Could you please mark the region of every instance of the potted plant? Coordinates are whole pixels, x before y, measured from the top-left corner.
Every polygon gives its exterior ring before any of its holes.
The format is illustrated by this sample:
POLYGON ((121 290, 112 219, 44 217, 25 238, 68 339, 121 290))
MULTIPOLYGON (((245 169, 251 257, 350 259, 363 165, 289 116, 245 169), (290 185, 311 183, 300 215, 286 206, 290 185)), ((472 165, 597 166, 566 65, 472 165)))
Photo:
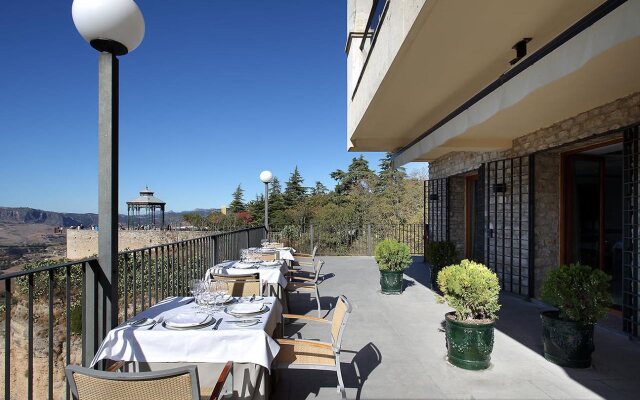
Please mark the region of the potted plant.
POLYGON ((380 281, 381 289, 383 294, 399 294, 402 292, 403 280, 403 272, 412 262, 409 248, 406 244, 402 244, 394 240, 384 240, 377 245, 375 249, 375 259, 379 267, 381 276, 380 281))
POLYGON ((591 366, 591 355, 594 349, 593 336, 595 323, 607 314, 612 301, 609 289, 610 276, 600 270, 576 263, 566 266, 562 266, 549 272, 544 280, 541 292, 541 297, 543 301, 557 308, 557 310, 541 312, 543 331, 544 356, 548 360, 563 367, 584 368, 591 366))
POLYGON ((451 364, 464 369, 479 370, 488 368, 494 341, 494 324, 500 307, 498 297, 500 288, 498 279, 495 273, 482 264, 466 259, 457 264, 447 266, 440 271, 436 280, 443 295, 436 295, 438 302, 445 302, 456 311, 445 314, 446 330, 446 340, 448 352, 448 359, 451 364))
POLYGON ((457 254, 455 244, 450 241, 437 241, 428 243, 426 250, 425 257, 431 268, 430 281, 431 279, 431 289, 437 289, 437 282, 436 282, 439 271, 446 266, 454 264, 458 262, 457 254))

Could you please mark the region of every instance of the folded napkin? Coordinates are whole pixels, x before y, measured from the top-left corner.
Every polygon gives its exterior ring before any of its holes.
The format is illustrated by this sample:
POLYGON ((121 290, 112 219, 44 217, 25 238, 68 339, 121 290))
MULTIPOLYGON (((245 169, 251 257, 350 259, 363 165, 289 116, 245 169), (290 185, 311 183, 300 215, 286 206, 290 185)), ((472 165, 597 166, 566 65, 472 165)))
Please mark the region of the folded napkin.
POLYGON ((208 321, 211 317, 207 314, 201 313, 179 313, 167 319, 165 323, 173 327, 189 327, 201 325, 208 321))
POLYGON ((250 314, 260 312, 264 307, 264 303, 254 302, 252 303, 245 303, 237 304, 230 308, 228 312, 235 314, 250 314))

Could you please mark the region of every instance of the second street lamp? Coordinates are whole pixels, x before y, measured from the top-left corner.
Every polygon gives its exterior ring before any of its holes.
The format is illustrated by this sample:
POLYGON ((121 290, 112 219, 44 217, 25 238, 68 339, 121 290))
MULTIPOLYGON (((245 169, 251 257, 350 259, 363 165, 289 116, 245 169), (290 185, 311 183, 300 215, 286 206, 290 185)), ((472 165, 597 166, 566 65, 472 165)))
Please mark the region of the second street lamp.
POLYGON ((265 193, 264 198, 265 202, 264 211, 264 224, 267 234, 269 230, 268 215, 268 186, 273 180, 273 175, 270 171, 266 170, 261 172, 260 176, 260 180, 265 184, 265 193))
POLYGON ((74 0, 72 6, 72 16, 74 24, 81 35, 92 47, 99 51, 99 86, 98 90, 99 104, 98 126, 99 142, 99 206, 98 265, 87 269, 86 276, 85 313, 83 320, 87 339, 83 347, 84 364, 88 365, 99 344, 106 333, 118 324, 118 157, 119 135, 119 64, 117 56, 126 54, 138 47, 144 37, 145 25, 141 11, 133 0, 74 0))

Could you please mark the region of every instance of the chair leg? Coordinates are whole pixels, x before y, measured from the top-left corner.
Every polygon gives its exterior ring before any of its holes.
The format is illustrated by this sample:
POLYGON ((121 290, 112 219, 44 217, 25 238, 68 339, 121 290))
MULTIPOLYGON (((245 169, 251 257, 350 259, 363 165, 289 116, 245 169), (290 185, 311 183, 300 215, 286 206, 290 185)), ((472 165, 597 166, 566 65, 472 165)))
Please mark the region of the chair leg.
POLYGON ((337 355, 336 360, 337 373, 338 383, 338 391, 341 395, 341 398, 344 400, 346 399, 346 393, 342 376, 339 355, 337 355))
POLYGON ((319 292, 318 286, 316 284, 315 289, 316 295, 316 299, 318 310, 317 309, 318 314, 318 318, 322 318, 321 313, 320 297, 319 292))

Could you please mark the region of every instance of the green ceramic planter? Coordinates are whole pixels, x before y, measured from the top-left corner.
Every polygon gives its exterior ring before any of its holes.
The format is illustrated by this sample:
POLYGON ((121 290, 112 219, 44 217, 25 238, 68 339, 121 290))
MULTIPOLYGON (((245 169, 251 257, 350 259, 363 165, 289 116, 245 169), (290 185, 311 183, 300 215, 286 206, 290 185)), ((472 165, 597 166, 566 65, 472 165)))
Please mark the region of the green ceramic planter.
POLYGON ((591 355, 594 349, 593 335, 594 333, 594 325, 562 320, 558 319, 558 311, 546 311, 541 313, 543 335, 544 355, 547 360, 564 367, 579 368, 588 368, 591 364, 591 355))
POLYGON ((401 294, 402 290, 403 282, 403 271, 380 271, 380 280, 381 290, 383 294, 401 294))
POLYGON ((454 365, 461 368, 471 370, 481 370, 489 367, 494 341, 494 322, 483 324, 476 324, 463 322, 454 320, 455 312, 446 314, 446 336, 449 362, 454 365))

